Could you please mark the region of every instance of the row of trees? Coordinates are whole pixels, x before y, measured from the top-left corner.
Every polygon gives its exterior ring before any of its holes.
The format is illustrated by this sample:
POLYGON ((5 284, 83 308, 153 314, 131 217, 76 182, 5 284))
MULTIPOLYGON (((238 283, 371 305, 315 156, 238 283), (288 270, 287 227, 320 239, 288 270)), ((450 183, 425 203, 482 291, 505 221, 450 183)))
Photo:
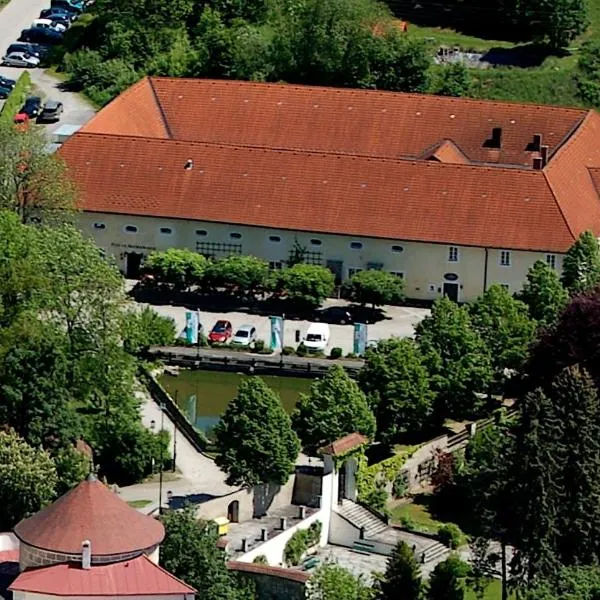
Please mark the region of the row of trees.
MULTIPOLYGON (((216 260, 210 260, 200 254, 187 249, 174 248, 150 253, 144 262, 144 272, 151 276, 153 285, 164 286, 173 292, 197 291, 204 293, 220 290, 229 295, 255 300, 259 295, 285 299, 293 310, 309 311, 319 307, 325 299, 333 294, 335 285, 334 276, 330 270, 322 266, 303 263, 305 251, 299 245, 292 255, 285 268, 271 271, 267 262, 254 256, 234 255, 216 260)), ((385 271, 369 270, 356 273, 344 286, 344 292, 352 300, 363 305, 370 304, 374 307, 402 301, 404 297, 402 279, 385 271)))

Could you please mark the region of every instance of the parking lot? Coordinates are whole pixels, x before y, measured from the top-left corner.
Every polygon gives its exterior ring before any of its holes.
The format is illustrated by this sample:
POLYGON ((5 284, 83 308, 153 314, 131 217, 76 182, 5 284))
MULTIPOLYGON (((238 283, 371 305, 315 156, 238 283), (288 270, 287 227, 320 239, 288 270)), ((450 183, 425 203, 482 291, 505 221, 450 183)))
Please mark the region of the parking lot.
MULTIPOLYGON (((368 325, 368 340, 375 340, 386 339, 393 336, 398 337, 410 337, 414 335, 414 327, 429 313, 429 309, 407 307, 389 306, 385 308, 385 319, 376 323, 368 325)), ((270 322, 268 317, 238 312, 216 313, 218 312, 200 312, 200 321, 206 335, 217 320, 224 319, 232 323, 234 333, 242 325, 254 325, 257 330, 257 339, 261 339, 268 343, 270 338, 270 322)), ((345 325, 330 325, 330 341, 327 347, 327 354, 333 346, 342 348, 344 355, 353 351, 353 324, 345 325)), ((310 322, 308 321, 285 319, 284 326, 283 345, 296 347, 296 331, 299 330, 301 339, 305 335, 310 322)), ((186 308, 177 306, 165 305, 163 306, 152 306, 159 314, 171 317, 175 320, 178 332, 183 332, 185 325, 185 318, 186 308)), ((324 307, 343 305, 343 301, 329 300, 324 303, 324 307)))
MULTIPOLYGON (((88 121, 95 113, 94 107, 78 94, 63 91, 60 87, 61 82, 40 68, 29 70, 35 89, 32 91, 46 99, 61 101, 65 109, 61 119, 58 123, 49 124, 44 126, 50 134, 63 124, 81 125, 88 121)), ((50 0, 11 0, 0 12, 0 56, 3 56, 6 49, 10 44, 16 42, 22 30, 29 28, 34 19, 39 17, 40 11, 50 6, 50 0)), ((0 75, 16 80, 23 69, 10 67, 0 66, 0 75)))

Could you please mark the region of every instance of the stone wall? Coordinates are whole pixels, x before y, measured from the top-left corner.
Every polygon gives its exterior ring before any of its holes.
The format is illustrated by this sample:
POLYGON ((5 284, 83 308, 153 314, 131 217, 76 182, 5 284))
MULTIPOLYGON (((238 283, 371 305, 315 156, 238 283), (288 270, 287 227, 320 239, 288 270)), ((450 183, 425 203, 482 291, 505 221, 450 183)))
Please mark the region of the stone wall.
POLYGON ((304 600, 306 593, 306 583, 310 576, 304 572, 296 570, 266 566, 266 565, 231 562, 227 564, 230 569, 242 573, 253 581, 256 587, 256 595, 258 600, 304 600))

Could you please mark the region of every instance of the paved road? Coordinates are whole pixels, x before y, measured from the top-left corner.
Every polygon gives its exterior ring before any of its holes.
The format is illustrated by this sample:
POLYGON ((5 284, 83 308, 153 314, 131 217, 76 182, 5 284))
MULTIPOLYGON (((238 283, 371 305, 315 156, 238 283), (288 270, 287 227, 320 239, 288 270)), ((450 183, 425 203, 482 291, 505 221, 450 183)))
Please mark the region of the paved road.
MULTIPOLYGON (((95 111, 93 107, 79 95, 63 91, 58 88, 59 81, 49 75, 42 69, 33 69, 29 71, 33 82, 43 97, 54 99, 62 102, 65 109, 62 119, 59 123, 45 126, 50 133, 63 124, 71 124, 82 125, 92 117, 95 111)), ((0 12, 0 55, 4 55, 5 50, 9 45, 17 40, 22 30, 30 26, 33 20, 39 17, 40 11, 49 6, 51 0, 11 0, 0 12)), ((22 69, 7 67, 0 67, 0 74, 13 79, 17 79, 22 69)))

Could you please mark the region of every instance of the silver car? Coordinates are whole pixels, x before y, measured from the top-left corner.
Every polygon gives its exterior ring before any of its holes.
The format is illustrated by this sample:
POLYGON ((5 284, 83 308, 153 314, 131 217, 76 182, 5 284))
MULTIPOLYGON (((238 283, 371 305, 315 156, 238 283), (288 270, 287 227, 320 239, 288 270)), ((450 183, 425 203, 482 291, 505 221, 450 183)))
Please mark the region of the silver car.
POLYGON ((245 346, 250 347, 256 340, 256 328, 251 325, 242 325, 238 329, 234 335, 231 340, 231 344, 239 346, 245 346))
POLYGON ((2 64, 4 65, 17 67, 34 68, 39 66, 40 60, 39 58, 22 52, 12 52, 2 58, 2 64))

